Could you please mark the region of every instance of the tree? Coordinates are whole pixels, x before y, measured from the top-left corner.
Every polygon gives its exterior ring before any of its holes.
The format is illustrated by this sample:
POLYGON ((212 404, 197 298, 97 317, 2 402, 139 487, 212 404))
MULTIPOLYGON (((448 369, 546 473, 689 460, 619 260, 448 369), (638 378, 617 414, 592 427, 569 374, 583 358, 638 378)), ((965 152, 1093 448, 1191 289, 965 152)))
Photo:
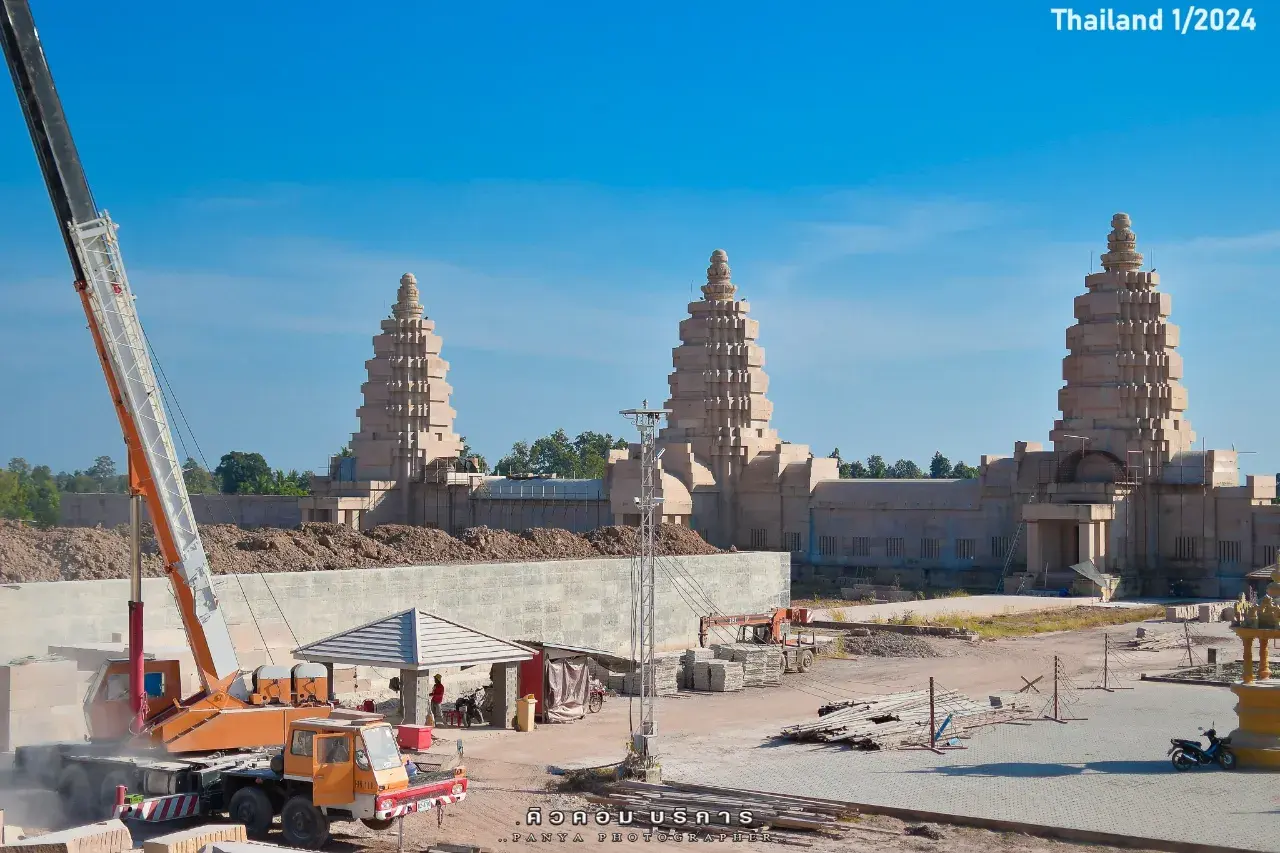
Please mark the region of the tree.
MULTIPOLYGON (((349 444, 342 447, 335 455, 336 457, 344 458, 353 456, 353 452, 349 444)), ((462 439, 465 443, 465 438, 462 439)))
POLYGON ((219 464, 212 473, 219 479, 221 490, 224 494, 253 493, 247 490, 270 480, 273 474, 262 454, 233 451, 222 456, 219 464))
POLYGON ((838 476, 842 479, 847 479, 852 477, 852 465, 843 461, 838 447, 833 449, 828 458, 836 459, 838 463, 838 476))
POLYGON ((18 520, 30 520, 43 527, 55 526, 59 519, 60 499, 55 478, 50 468, 43 465, 33 468, 23 458, 13 458, 5 471, 0 472, 0 517, 18 520))
MULTIPOLYGON (((848 472, 847 477, 851 479, 866 479, 870 477, 869 469, 861 462, 856 460, 848 464, 848 472)), ((846 476, 843 471, 843 466, 841 477, 846 476)))
POLYGON ((511 452, 499 460, 494 469, 495 474, 506 476, 525 474, 531 473, 530 449, 528 444, 522 441, 518 441, 513 444, 511 452))
POLYGON ((562 429, 557 429, 551 435, 540 438, 533 442, 530 449, 530 460, 533 473, 546 475, 553 474, 563 477, 574 477, 576 473, 577 454, 566 432, 562 429))
POLYGON ((20 475, 12 470, 0 470, 0 518, 15 520, 21 520, 30 518, 30 511, 28 507, 20 475))
POLYGON ((593 431, 585 431, 577 436, 572 443, 577 459, 574 472, 570 475, 586 479, 603 479, 606 475, 608 464, 608 457, 611 450, 627 448, 626 439, 614 439, 610 433, 601 434, 593 431))
POLYGON ((186 487, 189 494, 210 494, 218 491, 212 474, 192 458, 188 457, 183 465, 183 476, 186 487))
POLYGON ((930 463, 929 474, 930 478, 939 479, 944 479, 953 477, 953 468, 948 458, 942 455, 940 451, 936 451, 930 463))
POLYGON ((952 469, 952 477, 959 479, 979 479, 979 469, 967 465, 962 461, 958 461, 952 469))
POLYGON ((917 464, 909 460, 901 459, 890 466, 886 473, 886 476, 893 479, 921 479, 925 477, 924 473, 917 464))
POLYGON ((469 470, 467 467, 473 458, 476 460, 476 470, 480 473, 488 473, 488 464, 484 457, 475 452, 469 445, 465 436, 461 436, 461 441, 463 445, 459 455, 464 470, 469 470))
POLYGON ((887 477, 887 466, 882 456, 877 455, 873 455, 868 458, 866 464, 868 478, 879 479, 887 477))

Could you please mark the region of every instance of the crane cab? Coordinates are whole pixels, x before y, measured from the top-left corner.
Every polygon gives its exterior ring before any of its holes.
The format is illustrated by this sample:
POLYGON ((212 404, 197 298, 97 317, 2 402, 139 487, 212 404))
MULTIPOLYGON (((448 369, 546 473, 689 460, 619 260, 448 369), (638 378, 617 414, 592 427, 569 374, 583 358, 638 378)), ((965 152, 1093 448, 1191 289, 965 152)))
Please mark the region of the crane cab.
MULTIPOLYGON (((113 658, 106 660, 91 679, 83 701, 87 731, 91 739, 97 741, 119 740, 130 736, 129 728, 133 718, 130 700, 130 661, 126 658, 113 658)), ((179 660, 156 660, 154 655, 144 655, 144 685, 146 690, 147 718, 150 719, 180 702, 182 698, 181 669, 179 660)))

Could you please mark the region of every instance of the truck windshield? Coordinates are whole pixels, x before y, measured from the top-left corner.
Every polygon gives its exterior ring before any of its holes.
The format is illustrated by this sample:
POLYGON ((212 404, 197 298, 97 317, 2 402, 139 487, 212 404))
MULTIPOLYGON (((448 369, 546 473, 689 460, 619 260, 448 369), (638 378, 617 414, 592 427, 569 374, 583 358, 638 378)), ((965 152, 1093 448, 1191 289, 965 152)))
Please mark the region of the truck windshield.
POLYGON ((389 726, 380 726, 363 730, 361 735, 370 764, 375 771, 388 770, 401 766, 403 762, 393 735, 392 730, 389 726))

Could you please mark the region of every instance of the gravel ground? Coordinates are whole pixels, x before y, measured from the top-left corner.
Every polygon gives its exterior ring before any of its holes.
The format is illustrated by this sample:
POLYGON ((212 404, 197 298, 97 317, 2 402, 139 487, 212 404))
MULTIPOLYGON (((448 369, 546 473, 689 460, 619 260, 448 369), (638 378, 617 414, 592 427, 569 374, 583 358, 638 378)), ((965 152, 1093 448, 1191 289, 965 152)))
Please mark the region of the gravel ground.
POLYGON ((843 643, 846 654, 857 656, 930 658, 946 656, 934 644, 922 637, 885 631, 874 631, 868 636, 845 636, 843 643))
MULTIPOLYGON (((306 524, 294 529, 265 528, 250 531, 229 525, 204 525, 199 530, 215 574, 322 570, 424 564, 550 560, 631 555, 635 539, 635 527, 603 527, 583 535, 556 529, 527 530, 520 534, 480 527, 468 529, 456 538, 436 529, 387 524, 362 533, 340 524, 306 524)), ((55 528, 44 530, 0 519, 0 583, 128 578, 128 536, 126 528, 55 528)), ((663 524, 658 531, 658 553, 671 556, 720 553, 691 529, 663 524)), ((144 530, 143 573, 150 577, 160 576, 164 569, 149 529, 144 530)))

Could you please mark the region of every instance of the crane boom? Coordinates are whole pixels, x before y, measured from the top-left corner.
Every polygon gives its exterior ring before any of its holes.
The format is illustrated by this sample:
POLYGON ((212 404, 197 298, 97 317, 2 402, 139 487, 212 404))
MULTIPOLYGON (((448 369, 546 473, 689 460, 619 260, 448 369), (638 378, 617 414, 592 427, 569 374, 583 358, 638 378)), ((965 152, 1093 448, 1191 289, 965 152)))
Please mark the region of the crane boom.
POLYGON ((75 275, 75 281, 142 494, 145 498, 201 683, 207 693, 224 692, 241 672, 228 627, 213 586, 213 577, 194 517, 146 340, 136 312, 116 234, 117 226, 95 204, 46 61, 27 0, 1 0, 0 40, 75 275))

